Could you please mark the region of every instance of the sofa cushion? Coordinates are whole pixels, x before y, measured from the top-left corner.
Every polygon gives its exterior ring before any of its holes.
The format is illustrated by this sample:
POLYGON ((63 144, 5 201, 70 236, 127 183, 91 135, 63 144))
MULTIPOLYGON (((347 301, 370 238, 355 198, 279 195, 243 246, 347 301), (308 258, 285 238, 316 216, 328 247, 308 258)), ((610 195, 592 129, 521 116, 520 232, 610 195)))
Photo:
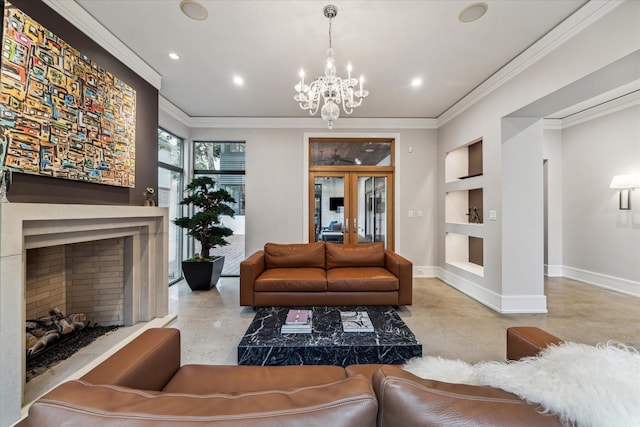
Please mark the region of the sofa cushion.
POLYGON ((254 291, 259 292, 275 292, 294 291, 323 292, 327 290, 326 274, 324 269, 316 268, 272 268, 266 270, 255 280, 254 291))
POLYGON ((375 425, 377 413, 377 402, 368 380, 359 375, 328 384, 285 390, 274 390, 233 395, 220 393, 205 395, 170 393, 151 394, 124 387, 95 385, 76 380, 64 383, 36 401, 29 410, 29 427, 68 425, 108 425, 112 427, 149 426, 223 426, 227 427, 244 426, 263 426, 296 427, 302 425, 324 425, 334 427, 347 427, 375 425))
POLYGON ((365 291, 369 292, 392 291, 397 291, 399 288, 399 281, 397 277, 384 268, 380 267, 357 267, 355 268, 334 268, 327 271, 327 290, 334 292, 352 292, 365 291))
POLYGON ((163 390, 165 392, 199 394, 221 393, 232 394, 255 392, 278 389, 283 390, 331 383, 346 378, 346 373, 344 368, 336 366, 260 366, 184 365, 176 374, 163 390))
POLYGON ((324 242, 313 242, 315 243, 295 244, 284 244, 268 243, 264 245, 265 259, 265 266, 267 269, 274 268, 293 268, 300 267, 325 268, 325 251, 324 242))
POLYGON ((558 418, 540 413, 537 407, 529 404, 512 394, 495 388, 448 383, 420 378, 396 366, 384 365, 373 375, 373 386, 380 405, 378 427, 415 426, 474 426, 478 425, 505 426, 541 426, 562 426, 558 418))
POLYGON ((374 243, 369 243, 353 245, 346 245, 334 243, 326 243, 326 269, 348 267, 385 267, 385 251, 383 242, 376 242, 374 243))

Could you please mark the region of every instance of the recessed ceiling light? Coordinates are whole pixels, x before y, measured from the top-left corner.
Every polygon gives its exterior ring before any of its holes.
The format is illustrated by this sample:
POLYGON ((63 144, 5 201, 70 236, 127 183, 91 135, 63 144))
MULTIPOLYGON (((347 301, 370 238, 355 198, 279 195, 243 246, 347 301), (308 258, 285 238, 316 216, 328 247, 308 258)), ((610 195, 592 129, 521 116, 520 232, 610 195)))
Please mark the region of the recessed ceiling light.
POLYGON ((181 0, 180 4, 180 8, 183 13, 188 17, 195 20, 205 20, 208 16, 208 12, 206 8, 196 0, 181 0))
POLYGON ((418 87, 422 85, 422 79, 420 78, 414 78, 411 82, 411 86, 414 87, 418 87))
POLYGON ((243 86, 244 82, 243 78, 239 76, 234 76, 233 81, 237 86, 243 86))
POLYGON ((173 52, 171 52, 167 55, 172 59, 175 60, 179 60, 180 58, 180 57, 177 53, 173 52))
POLYGON ((464 8, 459 14, 458 18, 461 22, 466 23, 473 22, 479 19, 486 13, 488 9, 488 4, 481 2, 477 2, 479 3, 474 3, 464 8))

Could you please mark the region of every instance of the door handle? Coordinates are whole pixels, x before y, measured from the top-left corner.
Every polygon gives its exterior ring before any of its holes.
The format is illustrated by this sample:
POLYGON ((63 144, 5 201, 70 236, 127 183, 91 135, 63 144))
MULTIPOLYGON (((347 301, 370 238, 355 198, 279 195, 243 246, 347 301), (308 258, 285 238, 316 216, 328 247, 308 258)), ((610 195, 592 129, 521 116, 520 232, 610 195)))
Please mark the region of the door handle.
POLYGON ((353 229, 355 233, 357 230, 357 220, 354 216, 353 221, 353 229))

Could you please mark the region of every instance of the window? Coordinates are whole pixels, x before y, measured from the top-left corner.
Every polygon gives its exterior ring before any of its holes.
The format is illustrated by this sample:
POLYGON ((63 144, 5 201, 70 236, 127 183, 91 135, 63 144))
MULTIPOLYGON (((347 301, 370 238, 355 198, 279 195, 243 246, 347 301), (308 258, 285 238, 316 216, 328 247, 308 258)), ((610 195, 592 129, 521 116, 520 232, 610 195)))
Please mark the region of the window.
MULTIPOLYGON (((159 127, 158 132, 158 206, 169 208, 169 220, 182 215, 182 207, 179 203, 183 196, 183 150, 184 140, 159 127)), ((169 221, 169 246, 168 250, 169 278, 169 284, 173 284, 182 278, 181 269, 183 234, 182 230, 169 221)))
POLYGON ((235 218, 224 218, 223 221, 226 226, 234 230, 234 235, 226 239, 230 244, 215 249, 215 255, 225 255, 225 263, 222 276, 239 276, 239 265, 245 256, 244 245, 245 223, 245 142, 194 141, 194 176, 203 175, 211 176, 220 187, 228 191, 236 201, 232 206, 235 213, 235 218))

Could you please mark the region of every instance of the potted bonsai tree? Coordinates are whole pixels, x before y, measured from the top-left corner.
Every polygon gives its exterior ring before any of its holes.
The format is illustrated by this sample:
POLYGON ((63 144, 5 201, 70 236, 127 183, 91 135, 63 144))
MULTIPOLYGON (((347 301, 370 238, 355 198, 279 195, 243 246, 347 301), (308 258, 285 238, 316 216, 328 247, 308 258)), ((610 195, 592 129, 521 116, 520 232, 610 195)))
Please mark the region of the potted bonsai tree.
POLYGON ((233 230, 221 224, 220 218, 223 214, 234 218, 234 210, 227 204, 236 202, 230 193, 223 189, 215 189, 215 180, 208 176, 202 176, 193 179, 185 188, 187 195, 179 204, 194 207, 193 215, 177 218, 173 221, 176 225, 187 230, 187 234, 195 238, 201 244, 201 252, 193 257, 182 262, 183 273, 188 284, 192 290, 208 290, 215 286, 220 276, 224 263, 224 256, 212 256, 211 251, 217 247, 230 244, 224 238, 233 235, 233 230))

